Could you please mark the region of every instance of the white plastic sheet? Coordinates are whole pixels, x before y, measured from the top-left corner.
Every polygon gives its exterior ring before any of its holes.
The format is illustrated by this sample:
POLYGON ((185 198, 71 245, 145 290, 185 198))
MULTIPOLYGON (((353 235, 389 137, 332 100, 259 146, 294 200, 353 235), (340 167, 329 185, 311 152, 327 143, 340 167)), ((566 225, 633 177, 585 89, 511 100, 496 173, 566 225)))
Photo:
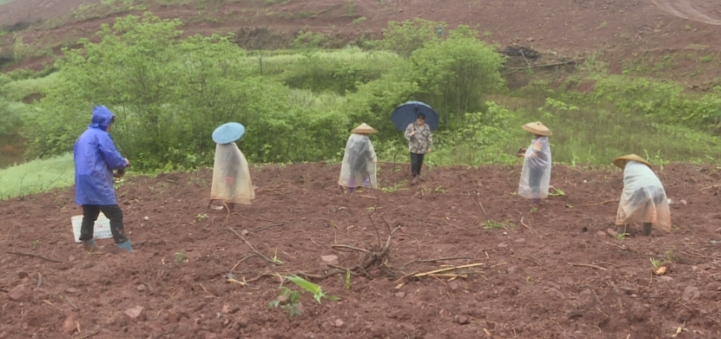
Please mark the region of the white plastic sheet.
POLYGON ((668 233, 671 229, 671 223, 670 210, 667 197, 662 184, 658 178, 651 169, 644 164, 634 161, 628 161, 624 170, 624 188, 621 197, 617 214, 616 225, 623 225, 635 223, 652 223, 654 228, 658 228, 668 233))
POLYGON ((525 154, 523 168, 519 185, 519 195, 525 198, 532 199, 540 199, 547 198, 550 184, 551 171, 552 163, 550 146, 548 137, 542 136, 534 139, 525 154))
POLYGON ((376 164, 373 160, 377 158, 373 146, 367 135, 359 134, 352 134, 349 138, 346 147, 338 184, 345 187, 364 187, 377 188, 376 169, 376 164))
POLYGON ((255 197, 255 195, 246 159, 235 143, 217 144, 213 172, 213 177, 211 191, 211 199, 221 200, 227 203, 250 204, 255 197))

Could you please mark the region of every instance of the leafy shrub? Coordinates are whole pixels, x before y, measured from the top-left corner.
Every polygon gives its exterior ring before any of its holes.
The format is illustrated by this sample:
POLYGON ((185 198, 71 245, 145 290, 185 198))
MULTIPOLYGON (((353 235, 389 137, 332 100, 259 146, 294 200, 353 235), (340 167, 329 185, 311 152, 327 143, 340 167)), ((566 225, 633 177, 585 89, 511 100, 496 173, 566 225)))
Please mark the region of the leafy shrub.
POLYGON ((378 47, 385 50, 393 51, 404 57, 410 57, 412 52, 422 47, 427 43, 440 41, 443 37, 439 32, 439 27, 441 32, 446 30, 448 26, 445 22, 436 22, 418 18, 411 21, 405 21, 401 23, 390 21, 387 27, 382 30, 383 34, 383 40, 379 43, 378 47))
POLYGON ((429 43, 414 52, 410 58, 413 80, 419 84, 423 101, 431 105, 442 117, 442 121, 447 123, 457 119, 462 119, 464 113, 483 111, 483 96, 494 92, 503 86, 504 81, 500 74, 503 60, 493 47, 478 39, 477 33, 466 26, 461 26, 456 30, 452 31, 448 39, 438 43, 429 43))

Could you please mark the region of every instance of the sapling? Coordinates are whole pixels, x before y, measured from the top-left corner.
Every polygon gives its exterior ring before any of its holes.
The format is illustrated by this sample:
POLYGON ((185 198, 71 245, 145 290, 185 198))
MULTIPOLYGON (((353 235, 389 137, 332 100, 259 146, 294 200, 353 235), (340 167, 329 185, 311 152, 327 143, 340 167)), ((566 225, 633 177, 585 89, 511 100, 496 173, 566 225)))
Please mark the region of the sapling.
POLYGON ((279 266, 284 264, 284 262, 278 259, 277 252, 277 246, 275 249, 275 253, 273 258, 273 262, 274 264, 279 266))
POLYGON ((183 252, 176 252, 175 255, 175 259, 177 263, 181 263, 185 261, 187 258, 186 254, 183 252))
MULTIPOLYGON (((300 297, 301 291, 294 291, 285 286, 278 287, 283 290, 276 300, 269 303, 268 307, 280 307, 288 311, 289 319, 296 315, 301 315, 302 311, 300 297)), ((305 291, 312 293, 314 295, 314 299, 320 304, 323 297, 330 300, 341 300, 338 297, 327 295, 320 286, 294 275, 292 276, 280 276, 283 281, 287 279, 305 291)), ((349 280, 347 280, 347 286, 349 286, 349 280)), ((348 270, 347 277, 349 277, 349 272, 348 270)))

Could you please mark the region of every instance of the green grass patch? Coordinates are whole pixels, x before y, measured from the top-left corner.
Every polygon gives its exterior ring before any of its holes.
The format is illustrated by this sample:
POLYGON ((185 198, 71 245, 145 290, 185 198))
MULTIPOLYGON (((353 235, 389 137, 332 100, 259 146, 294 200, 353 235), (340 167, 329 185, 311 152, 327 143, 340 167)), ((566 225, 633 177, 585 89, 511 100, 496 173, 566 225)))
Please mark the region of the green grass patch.
POLYGON ((57 188, 66 187, 74 184, 74 171, 73 156, 71 152, 63 155, 47 159, 37 160, 0 170, 0 200, 31 194, 46 192, 57 188))

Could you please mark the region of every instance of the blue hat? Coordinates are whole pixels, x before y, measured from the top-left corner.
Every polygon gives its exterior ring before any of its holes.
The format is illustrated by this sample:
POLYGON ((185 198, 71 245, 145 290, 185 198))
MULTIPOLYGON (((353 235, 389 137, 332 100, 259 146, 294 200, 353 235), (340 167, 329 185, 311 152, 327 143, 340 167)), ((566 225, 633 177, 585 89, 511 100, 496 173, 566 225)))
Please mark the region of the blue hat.
POLYGON ((213 140, 218 144, 226 144, 231 143, 240 139, 244 135, 245 131, 245 127, 240 123, 230 122, 232 123, 227 123, 215 129, 212 135, 213 140))

